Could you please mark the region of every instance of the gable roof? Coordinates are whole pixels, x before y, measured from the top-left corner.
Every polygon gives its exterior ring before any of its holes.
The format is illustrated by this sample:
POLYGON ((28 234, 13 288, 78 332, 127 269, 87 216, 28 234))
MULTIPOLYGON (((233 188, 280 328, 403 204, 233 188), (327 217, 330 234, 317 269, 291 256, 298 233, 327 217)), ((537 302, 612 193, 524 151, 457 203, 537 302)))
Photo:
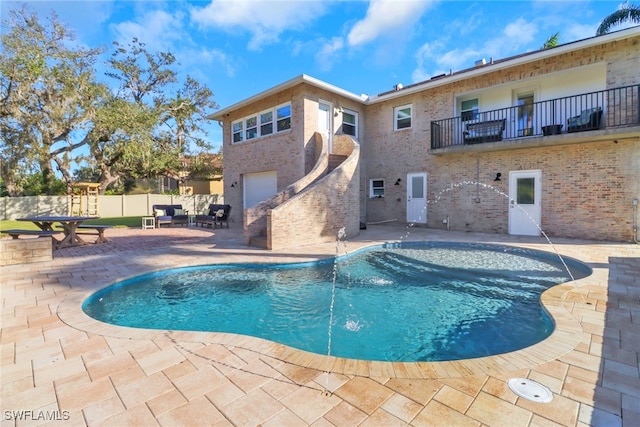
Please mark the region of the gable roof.
POLYGON ((429 80, 412 84, 401 88, 371 96, 355 94, 305 74, 300 75, 280 84, 218 111, 210 115, 208 119, 222 121, 226 115, 238 109, 274 94, 303 83, 305 83, 358 102, 365 104, 373 104, 427 89, 485 74, 499 70, 516 66, 610 42, 629 38, 640 35, 640 25, 602 35, 563 44, 555 47, 533 51, 498 60, 490 59, 489 63, 434 77, 429 80))

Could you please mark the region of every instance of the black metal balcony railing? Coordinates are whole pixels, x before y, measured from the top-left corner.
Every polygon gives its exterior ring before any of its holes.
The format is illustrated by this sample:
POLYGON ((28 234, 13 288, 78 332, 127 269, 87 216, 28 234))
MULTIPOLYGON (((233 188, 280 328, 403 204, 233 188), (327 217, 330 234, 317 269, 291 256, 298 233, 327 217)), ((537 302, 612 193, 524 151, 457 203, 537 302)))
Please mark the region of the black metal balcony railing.
POLYGON ((640 125, 640 85, 624 87, 537 102, 527 105, 517 106, 482 112, 466 112, 461 116, 439 120, 431 121, 431 148, 435 149, 460 145, 473 144, 574 132, 640 125))

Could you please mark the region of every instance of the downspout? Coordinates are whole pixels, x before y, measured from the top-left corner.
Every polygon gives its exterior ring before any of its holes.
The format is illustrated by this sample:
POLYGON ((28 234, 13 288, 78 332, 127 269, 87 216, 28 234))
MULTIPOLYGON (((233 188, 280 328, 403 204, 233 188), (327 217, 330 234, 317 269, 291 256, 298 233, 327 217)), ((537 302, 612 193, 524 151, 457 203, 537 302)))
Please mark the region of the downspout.
POLYGON ((636 244, 640 244, 640 242, 637 235, 638 229, 637 218, 638 220, 638 199, 633 199, 633 239, 636 244))

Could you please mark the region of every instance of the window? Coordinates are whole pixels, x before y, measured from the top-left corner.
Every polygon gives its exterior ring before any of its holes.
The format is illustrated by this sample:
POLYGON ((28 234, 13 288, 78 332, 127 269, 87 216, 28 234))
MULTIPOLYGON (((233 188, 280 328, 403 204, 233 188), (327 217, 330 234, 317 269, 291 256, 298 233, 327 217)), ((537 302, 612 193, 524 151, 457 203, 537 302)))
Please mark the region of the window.
POLYGON ((274 117, 276 117, 276 132, 284 131, 291 128, 291 104, 285 104, 262 112, 256 115, 249 116, 237 121, 232 122, 232 143, 238 143, 258 138, 262 136, 266 136, 274 133, 274 117))
POLYGON ((370 198, 380 198, 384 197, 384 180, 382 179, 371 179, 370 182, 370 198))
POLYGON ((461 121, 469 121, 478 119, 479 113, 479 107, 478 98, 464 101, 461 102, 461 121))
POLYGON ((268 111, 260 114, 260 136, 268 135, 273 133, 273 111, 268 111))
POLYGON ((232 143, 236 143, 244 141, 243 140, 243 121, 232 122, 232 143))
POLYGON ((291 128, 291 105, 287 104, 276 109, 277 125, 277 133, 291 128))
POLYGON ((246 128, 246 140, 254 139, 258 136, 257 121, 257 117, 255 116, 249 118, 245 120, 246 128))
POLYGON ((531 205, 535 203, 535 178, 517 178, 517 193, 516 197, 518 205, 524 205, 526 204, 531 205))
POLYGON ((357 138, 357 113, 350 111, 344 110, 342 113, 342 133, 344 134, 353 136, 357 138))
POLYGON ((411 126, 412 114, 412 105, 407 105, 403 106, 394 108, 394 130, 398 130, 412 127, 411 126))

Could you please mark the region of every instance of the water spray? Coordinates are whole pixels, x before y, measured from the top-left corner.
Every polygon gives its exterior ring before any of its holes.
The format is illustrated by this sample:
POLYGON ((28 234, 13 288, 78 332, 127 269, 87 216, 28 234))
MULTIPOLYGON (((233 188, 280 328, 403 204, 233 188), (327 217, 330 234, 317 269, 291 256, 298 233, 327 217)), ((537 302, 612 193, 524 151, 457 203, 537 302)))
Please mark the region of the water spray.
MULTIPOLYGON (((345 226, 338 230, 336 244, 336 252, 334 262, 332 280, 332 286, 330 308, 329 317, 328 334, 327 357, 331 356, 332 333, 332 329, 334 313, 335 298, 337 277, 337 265, 341 241, 343 242, 345 254, 347 251, 346 243, 345 239, 347 235, 345 226)), ((325 371, 326 379, 326 384, 323 393, 324 396, 330 396, 332 393, 328 390, 329 372, 325 371)))
MULTIPOLYGON (((434 204, 439 202, 443 195, 460 187, 469 185, 474 186, 479 190, 480 187, 491 190, 500 195, 507 198, 510 204, 516 202, 509 197, 510 196, 494 186, 481 182, 465 180, 454 184, 452 183, 449 187, 444 189, 437 193, 435 199, 432 201, 427 201, 427 206, 424 207, 425 211, 430 203, 434 204)), ((568 274, 572 282, 575 282, 575 278, 566 264, 564 259, 540 225, 531 217, 527 211, 520 206, 516 204, 516 207, 520 209, 525 215, 538 229, 552 248, 560 260, 568 274)), ((447 227, 450 220, 447 216, 447 227)))

